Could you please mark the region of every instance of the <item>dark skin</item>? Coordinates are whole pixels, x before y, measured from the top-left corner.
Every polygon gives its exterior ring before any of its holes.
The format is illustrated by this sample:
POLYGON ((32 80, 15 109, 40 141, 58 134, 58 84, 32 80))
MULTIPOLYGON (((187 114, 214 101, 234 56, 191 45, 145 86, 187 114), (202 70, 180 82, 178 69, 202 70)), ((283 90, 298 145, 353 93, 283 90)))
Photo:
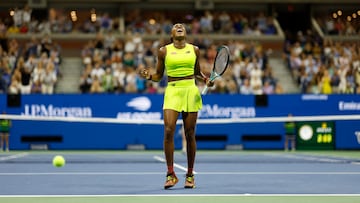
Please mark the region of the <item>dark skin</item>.
MULTIPOLYGON (((193 168, 195 159, 196 150, 195 129, 198 113, 199 112, 178 112, 174 110, 170 109, 163 109, 164 119, 164 150, 167 166, 172 166, 174 162, 173 158, 174 150, 174 136, 176 128, 176 122, 180 113, 182 115, 185 134, 186 139, 187 155, 188 168, 193 168)), ((159 49, 157 60, 156 73, 150 74, 148 69, 144 69, 140 71, 140 76, 147 79, 152 81, 159 82, 164 75, 165 65, 166 47, 164 46, 159 49)), ((201 81, 206 83, 207 86, 213 86, 213 82, 211 82, 201 73, 200 68, 199 60, 200 55, 200 51, 198 47, 194 45, 194 49, 196 56, 196 60, 194 68, 194 75, 183 77, 168 77, 168 82, 194 78, 201 81)), ((179 49, 185 48, 186 42, 186 30, 183 24, 175 24, 172 29, 171 34, 174 46, 179 49)))

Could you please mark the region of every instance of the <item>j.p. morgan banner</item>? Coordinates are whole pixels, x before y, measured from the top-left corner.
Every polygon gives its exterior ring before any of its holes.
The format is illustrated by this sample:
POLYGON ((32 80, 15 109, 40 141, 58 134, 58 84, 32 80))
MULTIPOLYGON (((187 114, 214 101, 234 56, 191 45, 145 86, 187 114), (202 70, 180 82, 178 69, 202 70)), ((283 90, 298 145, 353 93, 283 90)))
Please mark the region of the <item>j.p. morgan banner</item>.
MULTIPOLYGON (((145 120, 158 121, 163 119, 162 105, 163 101, 163 95, 142 94, 74 94, 32 95, 10 96, 0 93, 0 110, 9 114, 36 117, 71 117, 75 122, 77 118, 107 118, 127 120, 145 120)), ((299 94, 259 96, 249 95, 209 95, 203 96, 203 107, 199 113, 199 119, 247 118, 264 117, 284 117, 290 113, 295 116, 347 115, 360 115, 360 96, 356 95, 303 95, 299 94)), ((15 121, 11 130, 12 148, 23 149, 29 146, 20 139, 25 136, 41 136, 56 135, 62 138, 60 143, 54 143, 52 148, 63 149, 104 149, 123 148, 128 144, 144 143, 149 148, 162 148, 163 125, 138 126, 115 124, 108 124, 80 123, 76 126, 55 121, 49 122, 29 122, 15 121), (147 132, 153 132, 153 136, 146 136, 147 132), (99 140, 100 135, 108 137, 99 140), (83 142, 84 137, 88 142, 83 142)), ((230 144, 241 144, 243 133, 248 136, 269 134, 274 135, 283 135, 283 125, 279 121, 270 125, 263 126, 259 123, 253 124, 238 124, 211 126, 204 127, 200 125, 197 129, 197 133, 208 136, 215 134, 227 137, 221 141, 221 146, 230 144)), ((343 149, 349 148, 356 149, 360 148, 360 128, 352 124, 359 121, 348 121, 336 122, 334 129, 335 148, 339 147, 343 149), (347 136, 337 136, 341 128, 347 136)), ((282 139, 276 145, 264 143, 256 148, 266 147, 275 148, 282 147, 282 139)), ((197 146, 202 147, 201 143, 197 146)))
MULTIPOLYGON (((54 116, 67 117, 100 117, 130 119, 162 119, 162 109, 163 95, 143 95, 137 94, 111 95, 105 94, 83 95, 72 94, 70 95, 61 94, 53 95, 22 95, 18 106, 9 105, 9 100, 6 95, 1 94, 0 108, 10 114, 33 116, 41 116, 50 117, 54 116)), ((291 113, 295 116, 338 115, 347 115, 360 114, 360 96, 356 95, 272 95, 260 98, 265 101, 265 104, 257 105, 258 101, 258 97, 251 95, 207 95, 203 97, 203 107, 199 114, 199 118, 244 118, 274 116, 285 116, 291 113)))

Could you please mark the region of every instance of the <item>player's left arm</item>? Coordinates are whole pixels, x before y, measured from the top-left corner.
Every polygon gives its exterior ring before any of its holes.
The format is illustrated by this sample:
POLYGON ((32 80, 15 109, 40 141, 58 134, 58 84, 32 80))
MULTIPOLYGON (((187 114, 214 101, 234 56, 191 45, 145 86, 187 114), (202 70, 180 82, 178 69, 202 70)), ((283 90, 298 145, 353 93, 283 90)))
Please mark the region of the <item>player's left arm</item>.
POLYGON ((196 60, 194 68, 194 72, 195 78, 201 81, 202 82, 206 83, 207 86, 213 86, 214 83, 210 81, 208 77, 203 73, 201 72, 200 61, 199 63, 200 55, 200 49, 196 46, 194 44, 194 49, 196 56, 196 60))

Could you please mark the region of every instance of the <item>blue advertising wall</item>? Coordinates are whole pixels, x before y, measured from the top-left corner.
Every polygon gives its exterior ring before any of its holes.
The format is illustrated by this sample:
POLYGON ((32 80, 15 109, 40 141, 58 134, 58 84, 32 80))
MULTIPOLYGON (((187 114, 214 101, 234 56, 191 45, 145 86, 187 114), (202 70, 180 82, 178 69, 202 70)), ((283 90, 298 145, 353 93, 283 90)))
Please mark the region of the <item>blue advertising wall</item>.
MULTIPOLYGON (((21 95, 19 106, 13 104, 15 99, 3 94, 0 97, 0 109, 8 114, 42 117, 72 117, 75 122, 49 121, 35 121, 13 120, 10 139, 11 149, 29 149, 31 144, 45 142, 50 149, 126 149, 127 145, 142 144, 148 149, 162 149, 163 124, 139 124, 76 122, 76 118, 94 118, 143 119, 158 121, 162 119, 162 105, 163 95, 129 94, 108 94, 80 95, 76 94, 34 95, 21 95), (59 139, 49 139, 54 137, 59 139)), ((333 115, 360 115, 360 97, 356 95, 309 95, 293 94, 291 95, 272 95, 261 97, 257 97, 253 95, 207 95, 203 97, 203 108, 199 113, 199 119, 243 118, 287 116, 290 112, 295 116, 333 115)), ((242 145, 244 149, 283 149, 284 122, 263 122, 260 123, 197 124, 198 149, 222 149, 230 145, 242 145)), ((335 149, 360 149, 360 121, 355 120, 335 121, 335 149)), ((180 135, 176 133, 175 138, 176 148, 180 147, 181 139, 180 135)))

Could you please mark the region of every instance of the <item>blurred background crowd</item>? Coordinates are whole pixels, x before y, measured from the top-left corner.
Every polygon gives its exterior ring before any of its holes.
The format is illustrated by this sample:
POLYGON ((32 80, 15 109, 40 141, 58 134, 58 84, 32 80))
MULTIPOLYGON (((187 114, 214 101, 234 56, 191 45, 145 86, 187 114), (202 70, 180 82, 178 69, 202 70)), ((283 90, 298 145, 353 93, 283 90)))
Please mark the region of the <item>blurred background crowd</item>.
MULTIPOLYGON (((137 70, 150 66, 154 71, 158 49, 170 41, 169 34, 173 23, 181 22, 186 25, 190 43, 197 45, 201 51, 200 64, 204 73, 209 76, 218 46, 222 44, 228 45, 231 51, 231 61, 229 69, 210 91, 219 94, 277 94, 296 93, 329 94, 337 93, 346 94, 360 94, 360 17, 360 6, 347 16, 340 10, 313 15, 314 21, 310 27, 289 25, 287 21, 281 25, 276 12, 239 10, 206 9, 189 12, 185 10, 167 11, 156 11, 136 9, 125 10, 121 16, 108 12, 98 12, 94 9, 90 9, 90 15, 84 18, 82 12, 72 10, 68 12, 63 9, 47 8, 40 13, 28 4, 9 8, 0 17, 0 93, 29 94, 34 93, 45 94, 62 93, 57 87, 59 82, 69 81, 68 77, 63 73, 64 67, 63 63, 69 55, 60 39, 67 39, 73 36, 85 36, 81 45, 73 49, 80 62, 74 66, 79 75, 71 92, 88 93, 162 93, 166 84, 166 77, 159 83, 150 82, 138 77, 137 70), (266 37, 284 37, 278 49, 266 45, 260 40, 247 40, 246 36, 267 39, 266 37), (296 91, 288 91, 282 77, 289 77, 296 87, 296 91), (285 67, 288 74, 284 76, 274 74, 274 70, 280 69, 280 65, 285 67), (282 63, 274 65, 268 61, 273 58, 279 58, 282 63), (351 41, 342 40, 345 38, 355 39, 351 41), (287 29, 286 25, 293 29, 287 29)), ((294 7, 288 6, 286 12, 291 12, 294 7)), ((198 84, 201 89, 205 84, 198 84)), ((297 24, 296 18, 292 23, 297 24)))

